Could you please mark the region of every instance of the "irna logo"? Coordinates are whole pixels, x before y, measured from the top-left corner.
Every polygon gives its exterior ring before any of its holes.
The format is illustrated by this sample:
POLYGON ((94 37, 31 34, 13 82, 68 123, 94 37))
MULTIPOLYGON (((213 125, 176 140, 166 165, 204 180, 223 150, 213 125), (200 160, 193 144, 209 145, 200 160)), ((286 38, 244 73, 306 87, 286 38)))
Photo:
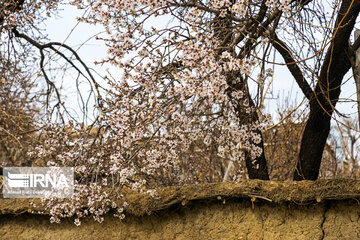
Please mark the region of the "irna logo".
POLYGON ((4 184, 3 189, 3 194, 4 198, 69 198, 73 195, 74 177, 74 169, 71 167, 7 167, 3 169, 4 184))
POLYGON ((48 174, 19 174, 15 173, 13 174, 9 172, 8 173, 8 185, 13 188, 18 187, 42 187, 46 188, 51 187, 69 187, 69 185, 64 174, 60 174, 59 176, 52 174, 54 175, 48 174))

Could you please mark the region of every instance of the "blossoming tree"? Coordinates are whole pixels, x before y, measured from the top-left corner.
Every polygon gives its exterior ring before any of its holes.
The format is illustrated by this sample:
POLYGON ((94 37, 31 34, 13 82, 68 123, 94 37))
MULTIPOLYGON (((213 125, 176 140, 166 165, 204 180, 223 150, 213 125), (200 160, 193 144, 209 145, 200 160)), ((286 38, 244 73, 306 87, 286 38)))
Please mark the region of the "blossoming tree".
MULTIPOLYGON (((225 147, 236 162, 241 159, 246 161, 247 172, 250 178, 268 179, 261 134, 261 116, 258 108, 261 104, 264 82, 268 75, 265 69, 270 46, 276 49, 283 58, 289 70, 310 103, 310 115, 303 135, 299 159, 294 179, 317 179, 324 146, 329 132, 331 116, 338 100, 343 77, 350 68, 359 42, 349 46, 349 37, 354 27, 360 6, 357 1, 341 1, 332 6, 319 3, 315 1, 245 1, 216 0, 212 1, 119 1, 108 2, 94 1, 73 1, 78 7, 91 9, 91 14, 84 21, 103 24, 113 36, 108 39, 102 39, 109 44, 110 57, 104 60, 123 68, 125 80, 134 82, 138 90, 131 94, 131 98, 142 98, 134 102, 149 103, 154 114, 157 105, 167 113, 157 117, 162 122, 179 122, 179 128, 166 134, 180 135, 186 132, 187 120, 185 111, 195 111, 191 115, 200 117, 200 122, 215 128, 207 119, 214 118, 218 121, 218 128, 230 135, 220 133, 221 138, 217 138, 220 153, 225 147), (248 84, 249 77, 254 66, 258 66, 261 70, 258 78, 253 80, 258 84, 260 92, 259 101, 255 103, 250 95, 248 84), (157 18, 171 20, 167 25, 154 27, 150 24, 157 18), (171 113, 179 113, 179 109, 184 109, 183 118, 176 119, 171 113), (323 8, 331 7, 335 10, 328 16, 323 8), (168 103, 169 99, 176 99, 174 104, 168 103), (229 147, 230 139, 235 140, 229 147), (312 9, 316 9, 319 13, 314 13, 312 9)), ((121 116, 126 106, 116 106, 121 116)), ((125 131, 123 123, 119 129, 115 126, 116 131, 125 131)), ((157 128, 160 134, 163 125, 159 124, 157 128)), ((132 134, 123 132, 125 137, 132 134)), ((131 101, 129 96, 125 102, 131 101)), ((148 121, 156 122, 154 118, 148 121)))

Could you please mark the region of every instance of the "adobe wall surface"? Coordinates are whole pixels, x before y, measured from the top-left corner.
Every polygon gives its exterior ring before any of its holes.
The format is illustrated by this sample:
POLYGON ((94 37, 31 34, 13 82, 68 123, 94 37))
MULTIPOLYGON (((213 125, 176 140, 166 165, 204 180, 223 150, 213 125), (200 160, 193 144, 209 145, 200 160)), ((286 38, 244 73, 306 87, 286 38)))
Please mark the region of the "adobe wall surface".
MULTIPOLYGON (((257 185, 247 189, 248 198, 240 192, 237 185, 220 185, 202 186, 207 192, 211 191, 210 197, 192 197, 186 194, 186 189, 180 188, 175 189, 180 198, 172 196, 165 200, 156 200, 160 204, 154 207, 155 201, 150 204, 142 199, 135 200, 131 205, 142 204, 149 211, 144 215, 142 211, 137 213, 129 211, 128 216, 123 220, 107 215, 104 222, 100 224, 90 219, 83 220, 80 227, 76 227, 71 219, 64 220, 59 224, 50 223, 48 215, 38 215, 27 213, 25 204, 27 200, 0 199, 0 239, 7 239, 273 239, 360 239, 360 211, 358 183, 353 184, 352 195, 345 188, 343 197, 335 196, 331 189, 337 188, 332 184, 326 193, 321 186, 313 197, 313 202, 310 198, 300 202, 296 197, 307 194, 301 185, 295 187, 299 190, 290 197, 297 201, 289 201, 289 195, 282 200, 273 201, 270 197, 276 198, 276 196, 262 192, 268 183, 256 182, 261 185, 262 189, 257 185), (224 192, 225 188, 232 191, 228 195, 224 192)), ((203 192, 199 191, 195 196, 202 196, 203 192)), ((165 192, 171 192, 168 188, 165 192)))

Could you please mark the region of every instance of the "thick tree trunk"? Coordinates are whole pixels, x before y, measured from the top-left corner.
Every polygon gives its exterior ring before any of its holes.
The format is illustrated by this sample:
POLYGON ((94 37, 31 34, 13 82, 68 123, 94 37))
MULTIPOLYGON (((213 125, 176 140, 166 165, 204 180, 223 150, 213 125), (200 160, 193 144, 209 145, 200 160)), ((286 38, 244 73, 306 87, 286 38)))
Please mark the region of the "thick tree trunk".
MULTIPOLYGON (((246 81, 238 70, 234 72, 225 73, 229 87, 227 91, 229 98, 232 98, 231 93, 235 91, 241 90, 244 94, 244 99, 237 100, 237 103, 234 99, 234 109, 238 117, 240 125, 250 125, 258 121, 259 117, 256 111, 248 112, 244 106, 244 100, 246 99, 248 102, 250 107, 256 107, 249 93, 246 81)), ((264 146, 262 134, 260 130, 255 130, 254 133, 260 135, 261 141, 258 145, 252 142, 250 143, 256 145, 262 149, 262 154, 253 160, 248 152, 245 153, 245 161, 249 179, 254 179, 269 180, 269 176, 268 172, 267 163, 264 152, 264 146)), ((227 50, 231 51, 232 47, 231 48, 232 40, 235 34, 232 29, 232 21, 228 19, 217 16, 214 20, 212 26, 214 30, 214 37, 218 38, 222 42, 224 49, 228 48, 227 50)), ((261 22, 264 17, 267 8, 264 0, 263 5, 264 11, 260 12, 257 20, 261 22)), ((220 51, 219 54, 220 55, 222 51, 220 51)))
MULTIPOLYGON (((237 101, 234 105, 234 109, 238 117, 240 125, 250 125, 257 122, 259 119, 258 113, 254 110, 255 111, 248 111, 244 106, 244 101, 248 101, 250 107, 255 109, 255 105, 249 93, 246 81, 239 72, 234 72, 236 73, 228 74, 227 79, 229 85, 228 94, 231 99, 231 91, 241 90, 244 94, 244 98, 237 101), (241 79, 236 82, 235 79, 241 79)), ((261 131, 257 129, 258 130, 252 130, 254 134, 260 135, 261 139, 260 143, 256 145, 253 141, 249 144, 253 144, 262 149, 261 155, 252 160, 250 153, 246 151, 245 154, 245 161, 249 179, 254 179, 269 180, 269 176, 268 171, 267 162, 265 157, 263 137, 261 131)))
MULTIPOLYGON (((260 143, 256 145, 253 141, 251 143, 262 149, 262 154, 254 159, 253 160, 248 152, 245 155, 246 166, 248 174, 249 179, 253 179, 270 180, 268 172, 267 161, 265 157, 264 144, 263 140, 263 136, 260 130, 256 129, 258 130, 253 131, 254 133, 255 134, 260 135, 261 139, 260 143)), ((244 120, 249 122, 250 123, 254 123, 258 121, 259 117, 256 111, 250 113, 246 113, 246 111, 237 111, 239 116, 240 122, 240 123, 244 120)), ((253 101, 247 90, 247 97, 249 101, 249 106, 251 107, 255 107, 255 105, 253 101)), ((244 109, 244 107, 240 105, 240 108, 244 109)))
POLYGON ((255 159, 255 165, 252 161, 251 157, 247 153, 246 160, 246 164, 248 175, 250 179, 253 179, 270 180, 268 172, 267 161, 265 157, 264 148, 263 138, 262 134, 259 130, 254 133, 261 135, 261 140, 260 144, 257 145, 263 150, 261 155, 255 159), (255 167, 258 166, 258 168, 255 167))
MULTIPOLYGON (((322 157, 323 152, 330 129, 330 124, 331 118, 328 114, 332 115, 332 111, 326 112, 322 109, 319 103, 315 100, 310 103, 311 107, 310 113, 302 138, 301 146, 299 155, 299 159, 294 175, 294 180, 315 180, 318 178, 322 157)), ((325 105, 322 101, 321 105, 325 105)))
POLYGON ((310 100, 310 115, 305 128, 302 139, 298 163, 294 175, 294 180, 316 180, 318 177, 324 148, 330 129, 331 116, 337 103, 343 78, 350 68, 353 56, 353 52, 349 46, 349 39, 360 9, 360 2, 352 0, 344 0, 341 5, 335 26, 334 34, 332 42, 328 50, 323 64, 321 70, 319 79, 314 92, 310 100))

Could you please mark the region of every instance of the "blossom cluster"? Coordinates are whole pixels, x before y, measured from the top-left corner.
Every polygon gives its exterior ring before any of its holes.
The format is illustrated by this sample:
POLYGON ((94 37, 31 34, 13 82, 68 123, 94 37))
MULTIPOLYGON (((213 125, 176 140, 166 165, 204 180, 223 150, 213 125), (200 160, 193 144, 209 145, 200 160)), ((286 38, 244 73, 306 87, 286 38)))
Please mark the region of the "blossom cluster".
POLYGON ((291 1, 289 0, 281 0, 280 4, 277 0, 267 0, 266 3, 266 5, 271 7, 273 8, 277 8, 282 11, 288 14, 288 12, 289 14, 291 9, 289 5, 291 1))
POLYGON ((15 27, 21 28, 25 28, 29 26, 34 25, 34 22, 38 20, 40 21, 43 17, 41 13, 45 12, 47 16, 50 16, 52 12, 56 11, 56 9, 59 3, 59 0, 32 1, 24 1, 22 4, 21 1, 8 0, 3 2, 0 6, 0 20, 1 18, 0 26, 0 30, 1 30, 0 34, 12 29, 15 27))

